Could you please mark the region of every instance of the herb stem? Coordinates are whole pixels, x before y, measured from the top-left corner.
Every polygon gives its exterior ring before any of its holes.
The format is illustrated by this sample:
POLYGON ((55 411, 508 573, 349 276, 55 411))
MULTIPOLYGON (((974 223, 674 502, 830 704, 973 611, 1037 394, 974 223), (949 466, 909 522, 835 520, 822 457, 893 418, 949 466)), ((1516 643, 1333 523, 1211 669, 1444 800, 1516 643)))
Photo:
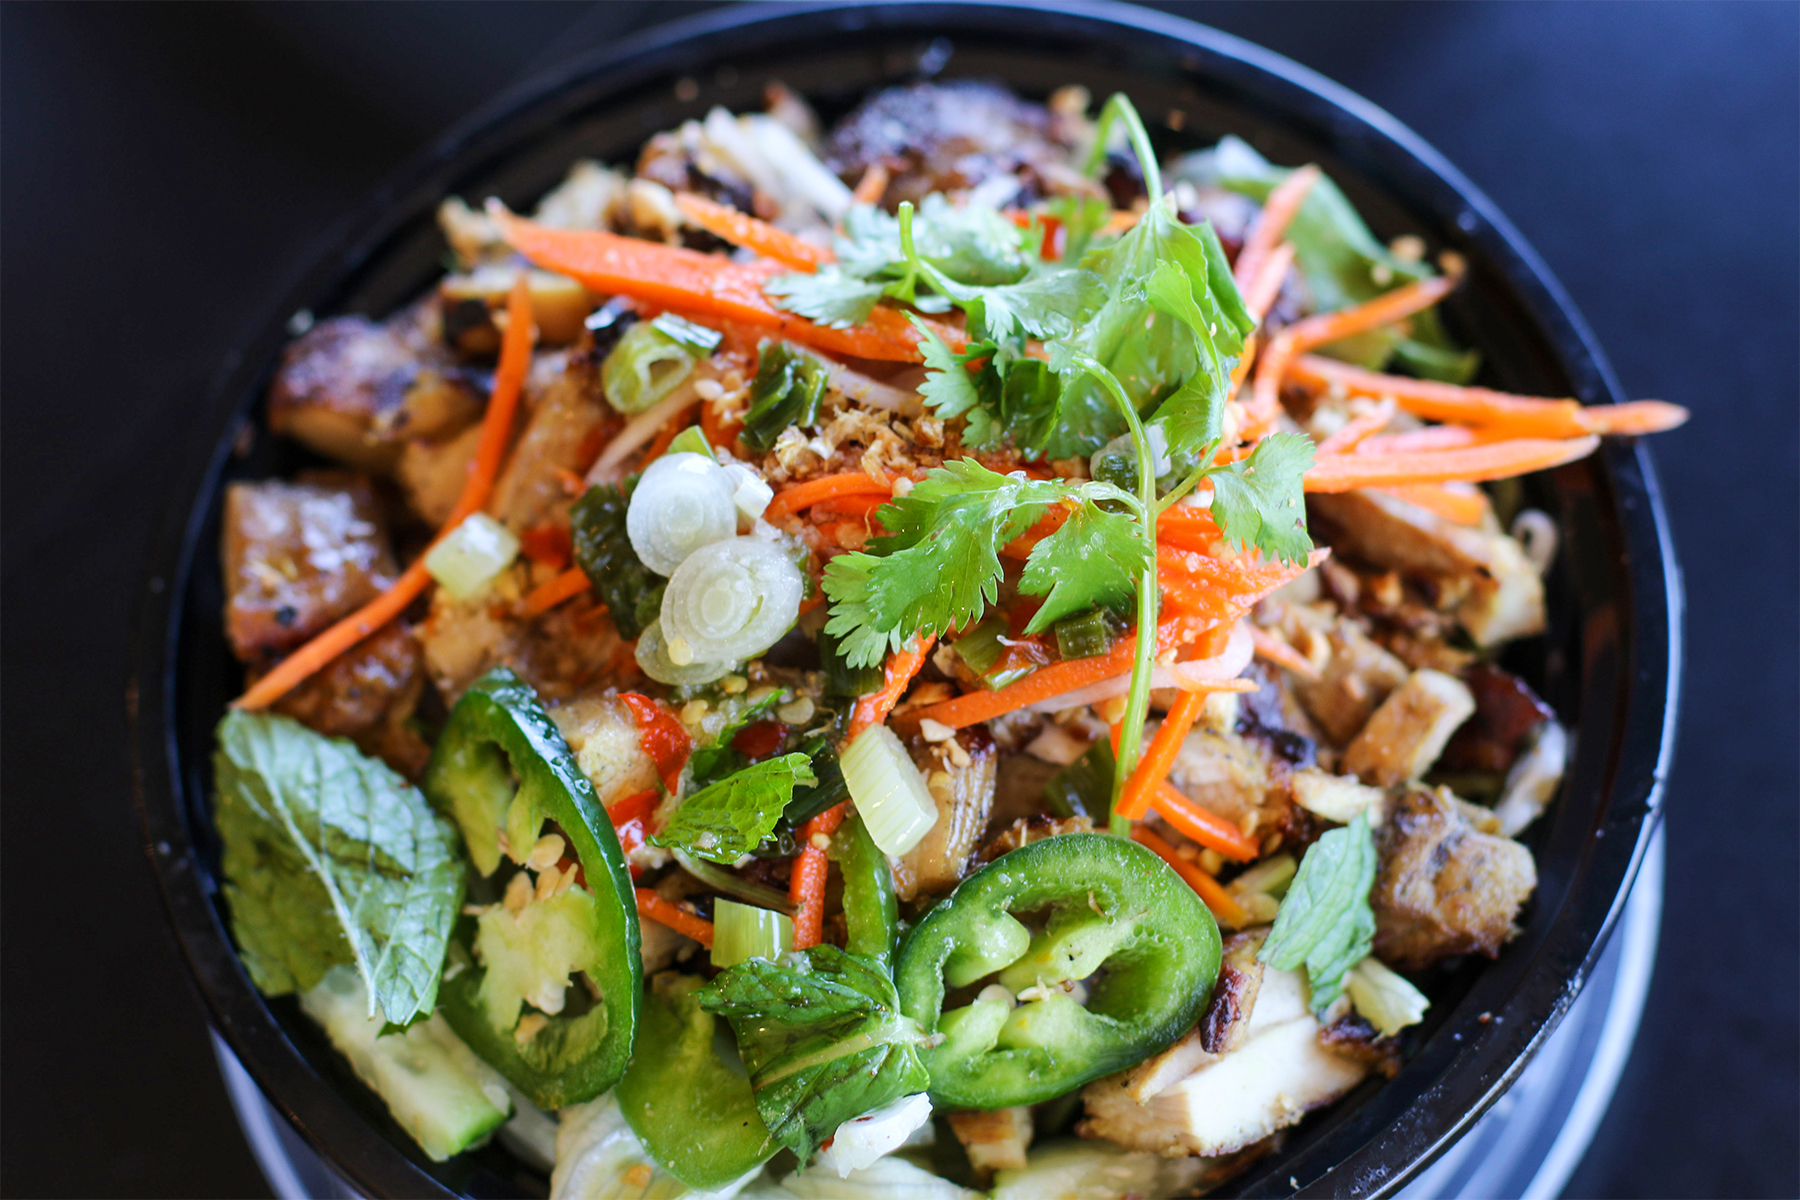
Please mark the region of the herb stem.
POLYGON ((1156 494, 1154 455, 1140 417, 1113 373, 1091 356, 1079 355, 1070 360, 1097 381, 1110 394, 1129 427, 1138 466, 1138 494, 1133 500, 1147 548, 1147 564, 1138 581, 1138 619, 1133 671, 1116 754, 1109 831, 1120 836, 1129 836, 1131 822, 1117 813, 1121 793, 1137 765, 1148 708, 1151 676, 1154 664, 1158 610, 1158 592, 1156 574, 1156 494))
POLYGON ((1200 465, 1179 484, 1156 502, 1155 511, 1158 515, 1183 498, 1203 480, 1217 469, 1215 458, 1223 440, 1222 438, 1207 444, 1201 450, 1199 456, 1200 465))
POLYGON ((1163 191, 1159 164, 1145 127, 1134 105, 1124 93, 1118 92, 1109 97, 1096 123, 1095 140, 1085 171, 1091 175, 1106 156, 1108 137, 1115 119, 1124 121, 1145 182, 1147 193, 1153 205, 1161 196, 1163 191))

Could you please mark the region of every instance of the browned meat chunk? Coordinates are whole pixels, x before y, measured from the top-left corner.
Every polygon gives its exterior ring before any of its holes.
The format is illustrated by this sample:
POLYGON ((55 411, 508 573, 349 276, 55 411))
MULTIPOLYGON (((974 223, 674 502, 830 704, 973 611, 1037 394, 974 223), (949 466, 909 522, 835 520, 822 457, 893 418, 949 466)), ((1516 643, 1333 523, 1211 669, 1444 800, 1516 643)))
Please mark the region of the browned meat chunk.
POLYGON ((1461 675, 1475 702, 1475 713, 1452 737, 1439 761, 1441 770, 1507 772, 1533 734, 1546 722, 1554 719, 1555 714, 1520 678, 1491 664, 1481 663, 1470 668, 1461 675))
POLYGON ((1212 812, 1237 824, 1246 833, 1257 838, 1284 825, 1290 800, 1279 776, 1285 775, 1285 765, 1272 760, 1263 748, 1235 734, 1197 729, 1186 737, 1170 769, 1169 780, 1176 788, 1212 812))
POLYGON ((433 528, 441 527, 453 511, 465 484, 481 438, 481 426, 477 424, 446 440, 414 439, 406 443, 397 465, 396 476, 410 510, 433 528))
POLYGON ((408 625, 395 621, 335 659, 277 702, 274 710, 291 717, 324 735, 351 738, 364 752, 379 757, 406 777, 421 775, 430 755, 430 747, 409 723, 424 685, 423 657, 408 625))
POLYGON ((1329 543, 1337 552, 1427 583, 1443 609, 1452 612, 1479 644, 1488 645, 1540 632, 1544 627, 1543 583, 1516 541, 1499 530, 1463 526, 1379 491, 1360 491, 1307 497, 1315 537, 1329 543))
POLYGON ((868 99, 835 127, 829 143, 827 163, 848 182, 856 183, 870 167, 880 163, 891 175, 882 203, 891 210, 903 201, 919 202, 928 192, 967 189, 999 175, 1023 175, 1042 192, 1068 190, 1077 174, 1069 164, 1069 146, 1060 140, 1050 112, 992 84, 967 81, 888 88, 868 99))
POLYGON ((1339 617, 1324 633, 1310 633, 1311 638, 1321 638, 1329 653, 1318 679, 1293 678, 1293 690, 1302 705, 1329 739, 1341 745, 1353 738, 1388 694, 1407 678, 1407 668, 1400 660, 1370 639, 1354 621, 1339 617))
POLYGON ((1016 819, 981 848, 977 859, 984 864, 1027 844, 1068 833, 1093 831, 1093 821, 1087 816, 1059 818, 1041 814, 1016 819))
POLYGON ((509 572, 496 587, 496 595, 469 602, 456 601, 440 588, 434 594, 430 613, 418 632, 432 679, 447 703, 452 703, 472 681, 496 665, 506 665, 533 686, 548 701, 562 700, 607 686, 621 670, 635 672, 635 664, 604 609, 589 596, 578 598, 529 621, 516 616, 512 606, 520 591, 516 575, 509 572))
POLYGON ((603 400, 596 367, 589 356, 577 352, 570 355, 566 367, 531 398, 530 414, 497 481, 488 511, 515 533, 549 522, 567 524, 567 509, 573 499, 564 481, 585 471, 601 448, 607 432, 617 424, 617 418, 603 400))
POLYGON ((409 311, 385 325, 355 315, 322 321, 287 347, 269 396, 270 428, 295 438, 325 455, 364 470, 383 472, 393 469, 407 438, 446 438, 478 419, 483 402, 446 355, 434 355, 420 343, 417 314, 409 311))
POLYGON ((970 727, 945 742, 916 744, 911 752, 938 809, 938 819, 921 841, 904 855, 892 860, 897 894, 903 899, 950 890, 964 875, 988 821, 995 793, 997 750, 990 736, 980 727, 970 727))
POLYGON ((1027 1106, 1015 1106, 989 1111, 966 1111, 948 1113, 947 1118, 953 1132, 967 1153, 971 1164, 980 1178, 986 1179, 997 1169, 1023 1169, 1027 1164, 1026 1152, 1031 1143, 1034 1130, 1031 1109, 1027 1106))
POLYGON ((1322 1028, 1319 1033, 1320 1044, 1328 1051, 1363 1063, 1390 1079, 1397 1073, 1400 1065, 1399 1045, 1395 1038, 1381 1036, 1378 1030, 1361 1016, 1351 1013, 1322 1028))
POLYGON ((1453 732, 1474 712, 1475 705, 1467 687, 1458 679, 1433 670, 1423 669, 1416 671, 1384 701, 1346 749, 1341 763, 1344 771, 1378 786, 1392 786, 1423 776, 1436 761, 1453 732))
POLYGON ((226 593, 226 632, 237 658, 262 669, 372 598, 390 582, 396 572, 371 485, 366 478, 347 475, 319 475, 316 482, 268 481, 232 484, 227 490, 224 513, 223 560, 226 593))
POLYGON ((1463 806, 1444 789, 1412 788, 1397 796, 1379 836, 1381 864, 1371 899, 1377 922, 1373 952, 1383 961, 1401 970, 1417 970, 1454 955, 1477 952, 1493 957, 1514 932, 1515 916, 1536 885, 1535 866, 1529 850, 1508 838, 1480 832, 1466 817, 1463 806))

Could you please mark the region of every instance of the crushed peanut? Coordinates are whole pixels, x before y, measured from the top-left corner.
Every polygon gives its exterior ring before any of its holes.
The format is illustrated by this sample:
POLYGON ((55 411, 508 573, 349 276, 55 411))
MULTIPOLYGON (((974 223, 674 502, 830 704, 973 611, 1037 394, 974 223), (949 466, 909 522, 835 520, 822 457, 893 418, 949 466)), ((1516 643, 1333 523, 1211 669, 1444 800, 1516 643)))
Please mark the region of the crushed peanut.
POLYGON ((775 711, 780 720, 789 725, 800 725, 810 720, 815 713, 815 705, 811 698, 801 695, 786 703, 779 705, 775 711))
POLYGON ((561 859, 566 848, 566 842, 559 834, 551 833, 540 837, 527 856, 525 865, 536 871, 541 872, 554 865, 561 859))
POLYGON ((936 743, 948 741, 956 736, 956 729, 929 718, 925 718, 920 721, 920 734, 927 742, 936 743))
POLYGON ((508 912, 517 916, 530 901, 533 893, 532 882, 524 872, 518 872, 509 882, 503 897, 503 905, 508 912))

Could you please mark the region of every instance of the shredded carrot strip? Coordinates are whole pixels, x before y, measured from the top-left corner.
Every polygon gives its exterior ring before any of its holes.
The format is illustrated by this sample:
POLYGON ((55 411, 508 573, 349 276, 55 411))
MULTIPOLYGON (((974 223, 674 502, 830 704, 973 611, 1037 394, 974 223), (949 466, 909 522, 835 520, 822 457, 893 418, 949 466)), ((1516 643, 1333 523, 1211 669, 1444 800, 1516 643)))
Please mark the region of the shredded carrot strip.
POLYGON ((1410 484, 1376 489, 1396 498, 1425 509, 1456 523, 1469 526, 1480 526, 1489 510, 1488 501, 1478 489, 1457 490, 1454 483, 1436 484, 1410 484))
POLYGON ((1264 659, 1310 680, 1319 679, 1319 672, 1313 664, 1288 643, 1267 630, 1252 624, 1250 630, 1256 656, 1264 659))
MULTIPOLYGON (((724 257, 602 231, 549 229, 496 208, 492 211, 504 237, 515 250, 539 266, 567 275, 599 294, 623 295, 684 314, 726 319, 762 329, 821 350, 882 361, 921 362, 920 335, 904 312, 892 306, 878 305, 863 324, 845 330, 820 325, 780 309, 762 291, 763 283, 788 269, 777 262, 737 263, 724 257)), ((945 324, 938 331, 955 350, 967 345, 963 333, 945 324)))
POLYGON ((846 472, 813 479, 787 488, 774 496, 764 513, 764 519, 772 523, 826 499, 868 495, 892 496, 893 480, 883 477, 876 477, 863 472, 846 472))
POLYGON ((1244 294, 1245 304, 1252 316, 1260 323, 1278 296, 1285 277, 1295 258, 1296 251, 1291 242, 1283 242, 1266 256, 1244 294))
POLYGON ((1423 428, 1383 434, 1377 434, 1365 439, 1356 446, 1356 452, 1361 454, 1411 452, 1460 448, 1507 440, 1507 434, 1490 430, 1474 429, 1459 425, 1436 425, 1423 428))
POLYGON ((710 950, 714 945, 714 924, 665 899, 649 888, 635 888, 635 897, 640 916, 653 920, 699 942, 710 950))
POLYGON ((828 865, 825 851, 812 843, 815 836, 829 837, 847 816, 848 804, 847 800, 812 818, 803 825, 800 831, 803 846, 793 865, 790 880, 790 901, 795 909, 795 949, 805 949, 817 945, 821 942, 828 865))
POLYGON ((1260 848, 1256 840, 1248 836, 1234 823, 1210 811, 1187 796, 1165 780, 1156 791, 1151 804, 1162 817, 1186 836, 1234 861, 1247 862, 1257 857, 1260 848))
POLYGON ((1388 454, 1344 454, 1318 459, 1305 475, 1304 486, 1308 492, 1339 492, 1366 488, 1420 483, 1471 482, 1508 478, 1558 466, 1585 457, 1599 446, 1597 435, 1568 439, 1514 439, 1460 449, 1388 454))
POLYGON ((1391 422, 1396 411, 1395 401, 1390 397, 1381 400, 1372 410, 1351 418, 1345 425, 1319 442, 1315 452, 1318 457, 1349 452, 1369 437, 1379 432, 1391 422))
POLYGON ((889 172, 880 162, 874 162, 868 167, 852 192, 852 200, 854 204, 876 205, 880 202, 886 191, 889 181, 889 172))
POLYGON ((859 698, 852 712, 845 739, 846 746, 866 729, 883 723, 921 668, 936 640, 936 635, 916 635, 905 647, 890 654, 884 669, 884 684, 879 690, 859 698))
MULTIPOLYGON (((488 502, 511 432, 530 359, 533 325, 529 287, 522 272, 508 296, 508 321, 494 383, 475 456, 459 499, 438 534, 439 540, 488 502)), ((232 706, 252 711, 264 709, 339 656, 401 614, 432 580, 420 557, 381 595, 311 639, 245 691, 232 706)))
POLYGON ((1028 558, 1031 552, 1039 542, 1052 535, 1065 524, 1074 509, 1071 505, 1062 504, 1052 508, 1042 518, 1022 534, 1001 548, 1000 555, 1022 561, 1028 558))
POLYGON ((563 572, 535 588, 523 600, 523 615, 529 618, 537 616, 588 590, 591 586, 591 582, 585 572, 577 566, 563 572))
POLYGON ((1604 435, 1640 435, 1666 431, 1684 424, 1689 418, 1689 411, 1684 407, 1658 400, 1641 400, 1609 405, 1585 406, 1580 411, 1580 421, 1591 432, 1604 435))
POLYGON ((1255 432, 1267 431, 1277 418, 1281 383, 1294 358, 1310 349, 1386 325, 1435 305, 1453 290, 1459 279, 1452 274, 1409 283, 1349 309, 1316 315, 1289 325, 1273 337, 1257 366, 1249 417, 1255 432))
POLYGON ((915 723, 930 719, 952 728, 963 728, 1104 680, 1130 669, 1135 651, 1136 634, 1122 638, 1107 654, 1089 658, 1055 663, 1044 667, 1016 683, 991 691, 976 691, 909 712, 903 717, 906 722, 915 723))
POLYGON ((1116 810, 1119 815, 1132 820, 1140 820, 1148 809, 1155 789, 1163 783, 1185 738, 1197 719, 1206 699, 1206 693, 1184 691, 1171 707, 1148 748, 1142 756, 1120 795, 1116 810))
POLYGON ((1309 164, 1294 171, 1271 192, 1239 252, 1234 268, 1234 279, 1240 290, 1246 290, 1257 277, 1265 261, 1273 254, 1300 210, 1306 197, 1322 174, 1317 166, 1309 164))
POLYGON ((836 261, 831 250, 815 246, 777 227, 735 209, 690 192, 675 193, 675 204, 685 217, 699 227, 730 243, 803 272, 814 272, 822 264, 836 261))
POLYGON ((1122 234, 1135 227, 1141 216, 1139 212, 1124 210, 1113 210, 1101 230, 1104 235, 1115 235, 1122 234))
POLYGON ((866 519, 872 516, 874 512, 888 502, 889 497, 880 494, 840 496, 816 502, 812 507, 814 514, 830 514, 866 519))
POLYGON ((1241 927, 1248 923, 1248 917, 1238 902, 1215 879, 1196 864, 1182 859, 1172 845, 1148 829, 1138 826, 1132 829, 1132 838, 1158 855, 1196 892, 1207 906, 1222 923, 1235 928, 1241 927))

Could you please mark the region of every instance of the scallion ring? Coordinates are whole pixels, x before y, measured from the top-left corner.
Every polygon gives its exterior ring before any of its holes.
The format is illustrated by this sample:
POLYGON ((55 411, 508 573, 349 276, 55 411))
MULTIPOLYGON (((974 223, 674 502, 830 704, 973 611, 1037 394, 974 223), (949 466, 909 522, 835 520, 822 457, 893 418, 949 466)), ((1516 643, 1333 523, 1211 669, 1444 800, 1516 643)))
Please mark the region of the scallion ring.
POLYGON ((758 537, 737 537, 704 546, 688 557, 673 574, 664 595, 660 621, 673 661, 728 661, 748 659, 773 645, 796 620, 806 583, 796 563, 774 543, 758 537))
POLYGON ((691 555, 702 547, 736 536, 738 520, 733 481, 719 464, 703 454, 683 452, 664 455, 648 468, 633 491, 627 513, 627 533, 634 549, 649 570, 669 576, 691 555))

